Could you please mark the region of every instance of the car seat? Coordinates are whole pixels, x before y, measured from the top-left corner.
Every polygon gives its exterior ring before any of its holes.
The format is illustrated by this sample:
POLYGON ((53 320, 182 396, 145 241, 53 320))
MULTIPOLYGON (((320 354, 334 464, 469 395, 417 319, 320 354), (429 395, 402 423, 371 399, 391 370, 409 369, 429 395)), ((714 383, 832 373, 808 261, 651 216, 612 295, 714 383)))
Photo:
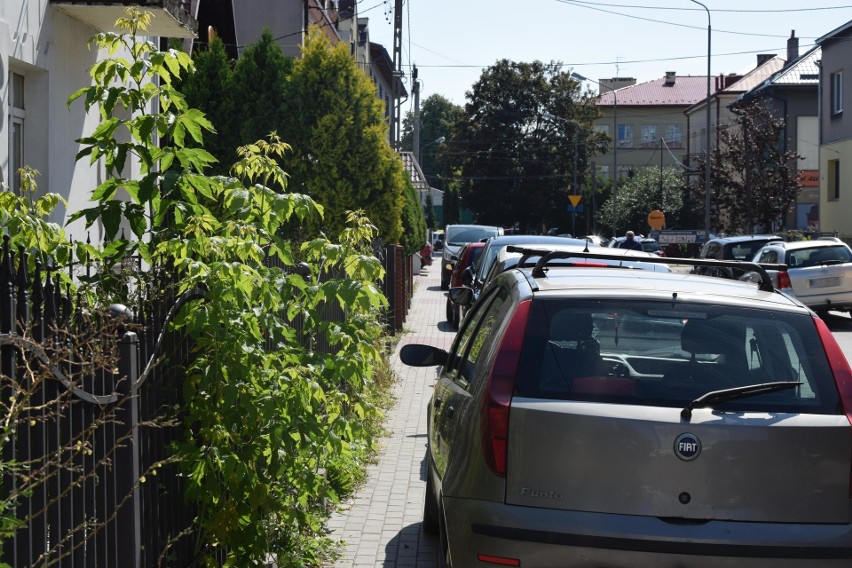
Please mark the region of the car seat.
POLYGON ((594 326, 591 314, 569 310, 563 310, 550 316, 548 339, 543 368, 541 388, 548 390, 574 391, 573 382, 579 377, 601 377, 606 374, 606 364, 600 353, 600 344, 594 337, 594 326))
POLYGON ((719 390, 741 384, 748 371, 747 358, 745 350, 744 330, 729 322, 725 323, 715 320, 689 319, 684 325, 681 331, 681 349, 689 354, 690 358, 687 364, 678 364, 667 371, 662 378, 665 387, 679 393, 686 393, 690 396, 696 396, 715 390, 719 390), (706 356, 705 360, 698 360, 699 355, 706 356))

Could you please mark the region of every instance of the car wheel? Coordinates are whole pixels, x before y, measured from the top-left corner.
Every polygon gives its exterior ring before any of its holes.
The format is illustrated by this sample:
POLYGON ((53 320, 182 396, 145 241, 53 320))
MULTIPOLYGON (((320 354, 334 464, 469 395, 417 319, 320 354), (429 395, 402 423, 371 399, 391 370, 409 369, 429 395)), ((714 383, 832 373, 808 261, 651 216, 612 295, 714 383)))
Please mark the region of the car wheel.
POLYGON ((436 534, 440 532, 439 525, 439 514, 437 502, 434 491, 431 472, 427 471, 426 489, 425 493, 423 514, 422 523, 422 528, 425 533, 432 534, 436 534))
POLYGON ((453 302, 447 299, 445 313, 446 317, 446 321, 453 325, 454 319, 453 321, 454 313, 454 306, 453 302))

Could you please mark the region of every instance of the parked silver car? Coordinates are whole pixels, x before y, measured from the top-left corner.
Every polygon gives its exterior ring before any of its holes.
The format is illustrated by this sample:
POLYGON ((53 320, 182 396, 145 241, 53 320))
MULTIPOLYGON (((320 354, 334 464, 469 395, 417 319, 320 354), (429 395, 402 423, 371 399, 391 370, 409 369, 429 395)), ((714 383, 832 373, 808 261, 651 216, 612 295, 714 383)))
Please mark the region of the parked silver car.
MULTIPOLYGON (((440 366, 428 413, 427 487, 422 528, 439 532, 444 565, 461 567, 494 565, 532 567, 752 567, 851 566, 852 554, 852 370, 824 322, 796 299, 774 291, 765 270, 759 287, 739 281, 674 272, 541 265, 504 271, 486 286, 463 323, 449 351, 429 345, 405 344, 399 354, 405 365, 440 366)), ((675 260, 656 257, 654 262, 671 263, 675 260)))
MULTIPOLYGON (((754 261, 760 263, 786 264, 787 270, 768 270, 776 288, 785 293, 795 297, 814 310, 821 312, 832 310, 849 311, 852 307, 852 249, 841 240, 819 240, 788 242, 779 241, 767 244, 755 254, 754 261)), ((748 274, 741 279, 754 280, 754 274, 748 274)))

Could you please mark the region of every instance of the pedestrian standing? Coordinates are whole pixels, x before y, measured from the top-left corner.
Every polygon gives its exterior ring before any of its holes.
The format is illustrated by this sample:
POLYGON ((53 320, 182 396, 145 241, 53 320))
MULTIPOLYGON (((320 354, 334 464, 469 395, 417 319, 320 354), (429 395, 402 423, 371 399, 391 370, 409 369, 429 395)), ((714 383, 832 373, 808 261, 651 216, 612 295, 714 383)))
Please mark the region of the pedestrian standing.
POLYGON ((642 249, 640 242, 635 238, 634 232, 630 230, 626 232, 625 238, 620 244, 619 242, 618 248, 624 249, 637 250, 641 251, 642 249))

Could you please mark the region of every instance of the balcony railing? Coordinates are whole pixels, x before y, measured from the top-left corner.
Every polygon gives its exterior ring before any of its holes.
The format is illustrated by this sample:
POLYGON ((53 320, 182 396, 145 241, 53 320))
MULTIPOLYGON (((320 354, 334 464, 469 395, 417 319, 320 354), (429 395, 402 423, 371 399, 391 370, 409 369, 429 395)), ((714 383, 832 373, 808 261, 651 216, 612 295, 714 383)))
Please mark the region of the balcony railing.
POLYGON ((142 0, 128 1, 84 0, 51 0, 51 5, 72 17, 90 25, 100 32, 116 32, 115 23, 117 19, 126 16, 125 10, 129 7, 135 7, 153 14, 152 22, 147 32, 150 36, 181 38, 196 38, 198 23, 190 14, 190 0, 142 0))

